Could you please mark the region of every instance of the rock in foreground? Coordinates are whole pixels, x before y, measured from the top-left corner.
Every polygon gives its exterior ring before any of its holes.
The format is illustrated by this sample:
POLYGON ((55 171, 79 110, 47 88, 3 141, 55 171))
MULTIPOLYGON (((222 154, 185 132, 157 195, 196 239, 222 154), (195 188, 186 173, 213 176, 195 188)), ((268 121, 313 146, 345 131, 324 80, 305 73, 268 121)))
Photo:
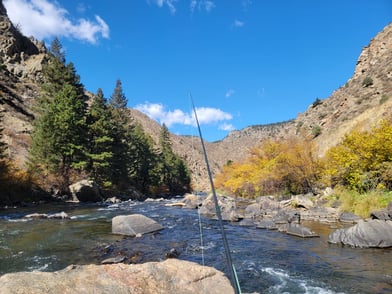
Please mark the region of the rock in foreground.
POLYGON ((107 293, 111 294, 134 293, 152 294, 159 293, 203 293, 205 288, 208 294, 221 293, 229 294, 234 292, 229 281, 222 273, 215 269, 210 267, 204 267, 195 263, 173 259, 169 259, 163 262, 153 262, 142 264, 128 264, 70 266, 63 270, 51 273, 49 272, 23 272, 6 274, 0 277, 0 285, 1 293, 5 294, 20 293, 32 294, 51 293, 61 293, 65 294, 78 293, 91 293, 100 294, 107 293))
POLYGON ((392 221, 374 220, 367 221, 361 221, 357 224, 349 228, 343 229, 339 229, 330 234, 329 239, 329 243, 348 245, 354 247, 371 248, 383 248, 392 247, 392 221))

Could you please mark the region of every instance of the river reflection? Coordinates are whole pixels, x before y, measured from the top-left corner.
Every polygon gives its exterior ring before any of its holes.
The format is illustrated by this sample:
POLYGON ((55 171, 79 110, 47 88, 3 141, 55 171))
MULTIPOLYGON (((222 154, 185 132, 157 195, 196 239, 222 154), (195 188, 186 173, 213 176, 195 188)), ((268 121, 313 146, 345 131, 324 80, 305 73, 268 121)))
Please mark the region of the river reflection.
MULTIPOLYGON (((226 263, 218 222, 201 217, 201 227, 197 211, 164 206, 165 202, 140 203, 130 202, 114 207, 94 205, 50 205, 37 208, 7 209, 0 211, 0 275, 8 272, 37 270, 52 271, 61 269, 71 264, 100 263, 103 259, 121 254, 134 258, 130 262, 143 262, 164 259, 168 252, 173 249, 178 253, 179 258, 205 264, 226 272, 226 263), (139 238, 129 238, 111 234, 111 218, 118 214, 141 213, 156 220, 166 228, 162 231, 139 238), (31 212, 48 213, 55 213, 64 211, 72 218, 68 220, 23 220, 22 216, 31 212)), ((320 238, 303 239, 277 232, 241 226, 237 223, 226 223, 225 228, 243 292, 276 293, 392 293, 392 249, 360 249, 336 246, 327 243, 328 234, 333 230, 330 226, 317 223, 303 223, 319 234, 320 238)))

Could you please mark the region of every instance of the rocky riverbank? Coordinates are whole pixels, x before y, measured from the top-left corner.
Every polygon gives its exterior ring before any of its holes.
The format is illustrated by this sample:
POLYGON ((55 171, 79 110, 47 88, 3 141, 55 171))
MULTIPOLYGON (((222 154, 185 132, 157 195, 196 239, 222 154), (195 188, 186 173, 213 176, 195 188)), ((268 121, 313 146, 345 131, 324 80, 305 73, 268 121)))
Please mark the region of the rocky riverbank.
MULTIPOLYGON (((260 197, 256 200, 236 199, 230 197, 218 196, 218 202, 220 207, 222 219, 228 221, 239 221, 240 225, 249 226, 254 226, 261 229, 278 230, 287 234, 305 238, 312 237, 318 237, 317 233, 304 226, 302 222, 311 221, 316 221, 330 224, 337 228, 341 227, 329 236, 329 242, 334 244, 365 248, 385 248, 392 247, 392 202, 383 210, 372 212, 368 219, 364 219, 351 213, 346 212, 342 212, 337 208, 327 207, 318 203, 319 199, 314 202, 312 195, 296 195, 288 199, 279 201, 272 197, 268 196, 260 197)), ((173 205, 191 209, 198 208, 200 213, 210 218, 217 218, 214 201, 212 195, 202 197, 190 194, 188 194, 178 203, 173 205)))
POLYGON ((23 272, 6 274, 0 277, 0 285, 1 293, 6 294, 19 293, 37 294, 48 293, 58 293, 69 294, 73 293, 116 294, 142 293, 146 294, 167 293, 205 293, 203 289, 208 293, 215 294, 223 293, 227 294, 234 293, 233 289, 228 279, 219 271, 213 268, 199 265, 195 263, 191 262, 174 259, 169 259, 162 262, 151 262, 137 265, 131 264, 93 265, 87 265, 79 266, 71 265, 61 271, 51 272, 23 272))

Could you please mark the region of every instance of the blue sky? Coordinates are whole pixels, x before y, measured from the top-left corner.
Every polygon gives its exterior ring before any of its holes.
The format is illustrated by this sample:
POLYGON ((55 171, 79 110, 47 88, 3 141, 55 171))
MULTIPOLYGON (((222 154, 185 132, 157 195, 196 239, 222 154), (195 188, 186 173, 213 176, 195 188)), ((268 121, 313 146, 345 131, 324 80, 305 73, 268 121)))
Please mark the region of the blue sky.
POLYGON ((158 121, 166 124, 172 133, 197 135, 192 114, 190 94, 195 102, 204 137, 208 141, 221 140, 232 130, 254 125, 280 122, 294 118, 318 98, 325 99, 341 86, 352 76, 357 59, 363 47, 392 20, 392 0, 296 0, 115 0, 3 0, 11 19, 24 33, 50 44, 55 36, 59 38, 66 52, 67 61, 73 62, 87 90, 94 92, 99 88, 103 88, 106 98, 111 96, 117 79, 121 80, 130 107, 139 109, 158 121))

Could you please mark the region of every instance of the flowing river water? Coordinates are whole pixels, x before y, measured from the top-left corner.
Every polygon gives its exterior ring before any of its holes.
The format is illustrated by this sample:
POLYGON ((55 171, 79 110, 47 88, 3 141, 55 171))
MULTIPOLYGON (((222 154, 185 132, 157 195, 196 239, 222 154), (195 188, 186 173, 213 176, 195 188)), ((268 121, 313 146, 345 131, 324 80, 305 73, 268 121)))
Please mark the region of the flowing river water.
MULTIPOLYGON (((175 200, 167 200, 160 202, 125 202, 119 205, 108 206, 100 205, 55 204, 26 208, 0 210, 0 274, 19 271, 53 271, 62 269, 71 264, 99 263, 106 258, 121 254, 135 262, 158 261, 175 252, 179 259, 188 260, 214 267, 225 272, 227 268, 221 235, 217 221, 198 216, 198 211, 163 205, 175 200), (113 216, 140 213, 153 219, 165 227, 162 231, 137 238, 131 238, 111 234, 111 220, 113 216), (72 218, 67 220, 50 219, 30 220, 23 219, 24 215, 31 213, 55 213, 64 211, 72 218)), ((233 260, 243 292, 274 293, 392 293, 392 249, 361 249, 337 246, 327 243, 328 236, 332 229, 328 225, 317 223, 308 223, 304 224, 319 234, 321 238, 311 238, 305 239, 291 236, 275 231, 263 230, 226 222, 225 227, 233 260)))

